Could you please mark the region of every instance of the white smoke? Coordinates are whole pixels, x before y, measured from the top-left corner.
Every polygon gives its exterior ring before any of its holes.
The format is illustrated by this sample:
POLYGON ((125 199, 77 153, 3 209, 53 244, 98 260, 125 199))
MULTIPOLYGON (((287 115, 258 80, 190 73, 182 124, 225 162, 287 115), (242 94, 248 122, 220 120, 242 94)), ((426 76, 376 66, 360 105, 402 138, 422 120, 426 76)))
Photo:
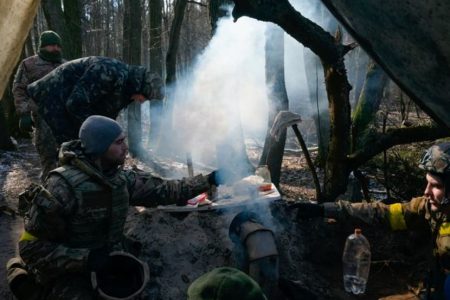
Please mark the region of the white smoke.
POLYGON ((192 153, 192 160, 214 165, 217 160, 216 156, 216 146, 225 143, 232 143, 238 138, 241 126, 245 137, 263 140, 267 127, 268 102, 265 78, 264 37, 265 23, 246 18, 241 19, 235 24, 230 17, 225 17, 218 22, 216 33, 205 50, 197 59, 190 73, 178 79, 172 95, 174 103, 173 122, 176 133, 176 141, 172 141, 167 147, 175 147, 181 157, 187 152, 192 153))
MULTIPOLYGON (((265 77, 265 37, 266 23, 245 17, 240 18, 235 24, 230 17, 225 17, 218 21, 216 32, 209 44, 196 60, 190 73, 177 79, 169 100, 174 104, 173 121, 174 133, 169 133, 163 128, 163 134, 170 134, 168 145, 162 145, 172 153, 175 149, 180 158, 184 158, 186 153, 190 152, 194 161, 200 162, 213 166, 217 166, 217 147, 222 144, 244 143, 239 138, 241 131, 245 138, 256 139, 262 146, 267 128, 268 106, 268 87, 265 77)), ((285 35, 285 79, 291 110, 297 111, 304 117, 308 117, 312 112, 317 113, 310 103, 304 63, 303 46, 289 35, 285 35)), ((314 3, 298 0, 293 3, 297 10, 314 21, 320 20, 320 11, 314 3)), ((318 73, 318 84, 323 86, 323 73, 318 73)))

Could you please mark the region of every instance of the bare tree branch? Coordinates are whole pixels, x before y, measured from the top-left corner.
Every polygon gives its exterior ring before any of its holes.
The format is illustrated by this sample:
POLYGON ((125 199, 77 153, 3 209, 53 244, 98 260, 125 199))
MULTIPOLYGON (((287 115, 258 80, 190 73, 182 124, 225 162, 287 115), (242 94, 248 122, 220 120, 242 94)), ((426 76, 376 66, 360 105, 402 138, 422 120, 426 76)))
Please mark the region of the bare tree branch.
POLYGON ((232 14, 235 20, 243 16, 247 16, 253 18, 263 21, 273 22, 281 27, 294 38, 305 46, 311 49, 314 53, 320 57, 323 62, 332 65, 340 61, 340 47, 336 44, 335 39, 331 34, 323 29, 318 25, 306 18, 300 13, 294 9, 290 3, 286 0, 234 0, 235 4, 232 14))
POLYGON ((343 55, 344 55, 355 48, 359 46, 359 44, 355 42, 348 44, 343 46, 343 50, 342 51, 343 55))
POLYGON ((427 125, 405 128, 401 128, 388 130, 385 134, 377 134, 371 139, 370 143, 366 143, 365 147, 348 156, 348 160, 351 166, 355 168, 363 164, 376 155, 396 145, 412 143, 412 142, 429 141, 450 136, 450 131, 442 126, 438 126, 434 125, 427 125))

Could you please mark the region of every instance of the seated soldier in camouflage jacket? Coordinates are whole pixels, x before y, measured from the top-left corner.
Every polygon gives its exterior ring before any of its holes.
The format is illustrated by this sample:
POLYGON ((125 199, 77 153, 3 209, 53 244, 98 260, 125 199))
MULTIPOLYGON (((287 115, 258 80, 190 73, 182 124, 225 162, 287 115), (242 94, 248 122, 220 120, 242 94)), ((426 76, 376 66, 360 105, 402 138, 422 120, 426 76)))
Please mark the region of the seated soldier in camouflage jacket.
MULTIPOLYGON (((427 183, 423 196, 414 198, 410 202, 387 205, 380 202, 364 203, 351 203, 344 201, 339 201, 335 203, 316 204, 310 203, 298 203, 294 205, 299 208, 298 215, 300 219, 320 217, 334 218, 338 220, 358 219, 369 224, 380 224, 395 230, 418 229, 429 229, 433 237, 434 251, 430 255, 435 255, 436 266, 429 266, 432 270, 428 286, 433 286, 427 291, 421 291, 433 295, 426 299, 444 299, 444 285, 445 287, 445 299, 450 299, 450 276, 446 275, 450 273, 450 202, 449 198, 450 194, 450 143, 443 143, 430 147, 420 162, 419 167, 425 170, 427 183)), ((414 296, 407 299, 420 299, 414 296)))
POLYGON ((102 116, 90 116, 82 125, 79 134, 80 139, 64 143, 60 151, 60 167, 52 171, 45 183, 45 188, 33 199, 31 207, 25 217, 25 230, 19 243, 21 257, 36 280, 47 289, 41 299, 94 299, 95 294, 91 289, 88 272, 101 270, 108 262, 109 252, 123 249, 123 230, 129 205, 153 207, 160 204, 166 205, 174 203, 185 206, 187 200, 205 191, 209 191, 212 185, 217 185, 215 171, 206 176, 199 175, 181 180, 164 180, 144 172, 126 171, 122 169, 128 149, 123 131, 116 121, 102 116))

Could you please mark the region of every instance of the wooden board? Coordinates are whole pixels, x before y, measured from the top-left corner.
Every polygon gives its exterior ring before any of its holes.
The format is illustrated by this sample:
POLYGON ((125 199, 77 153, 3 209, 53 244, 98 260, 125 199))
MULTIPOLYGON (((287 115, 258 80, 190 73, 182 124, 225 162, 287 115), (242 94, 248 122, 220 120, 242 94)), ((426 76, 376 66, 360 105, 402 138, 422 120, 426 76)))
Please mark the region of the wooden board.
POLYGON ((276 187, 272 183, 272 190, 265 192, 258 192, 256 197, 244 196, 240 196, 224 199, 219 199, 209 205, 199 206, 192 206, 188 205, 184 206, 169 205, 165 206, 158 206, 157 209, 162 211, 171 212, 182 212, 201 211, 205 211, 221 209, 250 205, 267 203, 272 201, 281 199, 281 196, 279 192, 276 187))

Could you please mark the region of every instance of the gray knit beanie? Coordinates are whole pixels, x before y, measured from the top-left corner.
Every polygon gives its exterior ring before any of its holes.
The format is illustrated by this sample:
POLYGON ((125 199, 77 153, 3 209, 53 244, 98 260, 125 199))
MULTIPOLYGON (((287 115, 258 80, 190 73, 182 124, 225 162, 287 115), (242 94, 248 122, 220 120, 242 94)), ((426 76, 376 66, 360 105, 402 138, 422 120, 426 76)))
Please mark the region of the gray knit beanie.
POLYGON ((85 120, 82 124, 79 131, 79 138, 86 154, 93 155, 101 155, 107 151, 109 147, 114 141, 123 131, 120 125, 114 120, 103 116, 97 115, 92 115, 85 120))

